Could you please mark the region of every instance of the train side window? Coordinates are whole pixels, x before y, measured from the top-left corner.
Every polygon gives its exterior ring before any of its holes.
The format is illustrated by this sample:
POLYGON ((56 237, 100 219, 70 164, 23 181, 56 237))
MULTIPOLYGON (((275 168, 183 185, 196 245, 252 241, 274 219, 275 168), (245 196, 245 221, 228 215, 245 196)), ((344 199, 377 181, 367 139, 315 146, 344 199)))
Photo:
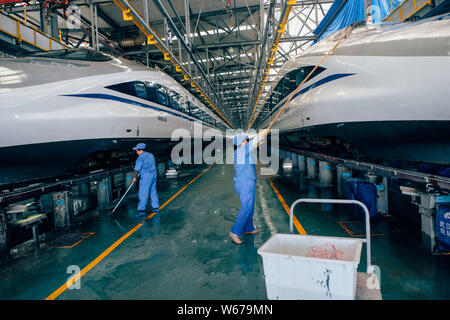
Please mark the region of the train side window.
POLYGON ((179 102, 179 106, 180 110, 187 114, 189 114, 189 103, 186 97, 180 97, 179 102))
POLYGON ((191 103, 190 106, 190 112, 191 116, 195 117, 196 118, 200 119, 200 115, 201 111, 196 105, 191 103))
POLYGON ((165 89, 164 87, 156 83, 152 82, 146 82, 147 92, 147 100, 160 104, 167 106, 168 102, 166 94, 165 89))
POLYGON ((192 110, 191 112, 192 107, 190 106, 192 106, 191 102, 187 101, 186 104, 187 111, 189 115, 192 115, 192 110))
POLYGON ((168 96, 167 96, 165 88, 161 86, 157 88, 157 95, 158 103, 162 104, 163 105, 167 106, 169 105, 168 96))
POLYGON ((197 116, 201 121, 209 124, 213 124, 212 119, 209 114, 208 114, 204 111, 200 109, 199 108, 197 116))
POLYGON ((136 92, 136 96, 143 99, 148 99, 147 96, 147 90, 146 85, 142 82, 134 82, 135 92, 136 92))
POLYGON ((179 110, 179 105, 180 95, 173 91, 170 91, 169 96, 169 106, 174 109, 177 110, 179 110))
POLYGON ((147 99, 150 101, 158 103, 157 90, 157 88, 152 86, 147 86, 147 99))
POLYGON ((178 102, 177 102, 175 97, 170 97, 169 105, 172 109, 176 110, 180 109, 179 108, 178 102))

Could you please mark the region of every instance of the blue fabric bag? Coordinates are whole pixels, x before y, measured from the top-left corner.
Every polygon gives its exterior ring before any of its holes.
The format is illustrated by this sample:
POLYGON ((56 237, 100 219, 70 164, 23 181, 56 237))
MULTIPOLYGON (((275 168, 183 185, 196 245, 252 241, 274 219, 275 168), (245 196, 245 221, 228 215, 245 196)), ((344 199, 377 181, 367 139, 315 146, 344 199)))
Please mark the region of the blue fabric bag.
MULTIPOLYGON (((373 220, 379 218, 379 215, 377 209, 377 190, 375 185, 358 178, 350 178, 345 180, 346 198, 352 200, 356 200, 360 201, 365 204, 369 211, 370 219, 373 220)), ((356 217, 364 219, 364 212, 363 208, 358 205, 349 205, 352 207, 352 211, 356 217)))

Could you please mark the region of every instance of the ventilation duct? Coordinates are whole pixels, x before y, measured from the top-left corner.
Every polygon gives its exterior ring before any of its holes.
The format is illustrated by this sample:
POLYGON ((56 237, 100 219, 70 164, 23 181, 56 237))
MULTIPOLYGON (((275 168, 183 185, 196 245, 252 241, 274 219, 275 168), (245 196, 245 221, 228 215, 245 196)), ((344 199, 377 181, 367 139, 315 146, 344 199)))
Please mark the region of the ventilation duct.
POLYGON ((141 32, 136 38, 126 38, 119 41, 119 46, 123 48, 132 47, 142 46, 145 45, 147 38, 145 34, 141 32))

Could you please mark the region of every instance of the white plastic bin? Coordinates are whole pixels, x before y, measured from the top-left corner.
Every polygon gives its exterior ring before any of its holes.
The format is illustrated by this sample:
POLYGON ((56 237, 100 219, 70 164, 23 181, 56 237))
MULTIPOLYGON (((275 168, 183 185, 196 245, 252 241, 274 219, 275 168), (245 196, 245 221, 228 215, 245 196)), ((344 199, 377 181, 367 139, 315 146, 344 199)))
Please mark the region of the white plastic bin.
POLYGON ((363 240, 351 238, 286 234, 275 234, 257 251, 262 256, 268 300, 316 300, 329 299, 348 300, 355 299, 357 278, 357 270, 360 259, 363 240))

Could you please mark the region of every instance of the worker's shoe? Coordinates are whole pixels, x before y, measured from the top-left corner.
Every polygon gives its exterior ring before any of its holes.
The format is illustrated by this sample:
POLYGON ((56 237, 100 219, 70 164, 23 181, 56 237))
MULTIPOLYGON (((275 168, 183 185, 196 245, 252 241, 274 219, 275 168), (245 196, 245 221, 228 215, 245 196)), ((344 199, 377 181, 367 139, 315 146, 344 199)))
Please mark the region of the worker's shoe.
POLYGON ((137 217, 141 217, 145 215, 146 213, 146 211, 144 210, 139 210, 135 216, 137 217))
POLYGON ((159 208, 153 208, 152 211, 152 213, 156 212, 157 214, 159 212, 159 208))
POLYGON ((255 235, 259 233, 259 232, 256 228, 254 231, 248 232, 244 232, 245 235, 255 235))
POLYGON ((239 245, 243 243, 239 238, 238 235, 235 234, 231 232, 228 233, 230 234, 228 234, 230 238, 231 238, 234 243, 239 245))

